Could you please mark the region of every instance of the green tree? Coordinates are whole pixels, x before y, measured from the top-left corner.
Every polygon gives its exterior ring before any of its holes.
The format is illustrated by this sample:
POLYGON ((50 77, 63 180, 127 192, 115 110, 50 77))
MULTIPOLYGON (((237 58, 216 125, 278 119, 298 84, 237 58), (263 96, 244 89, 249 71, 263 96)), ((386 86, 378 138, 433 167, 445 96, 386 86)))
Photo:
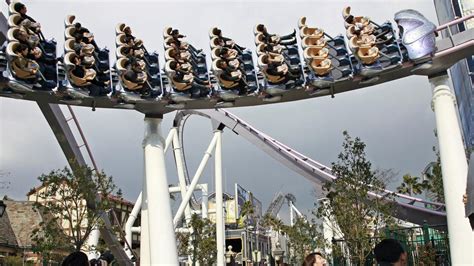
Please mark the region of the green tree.
POLYGON ((58 237, 63 238, 55 243, 71 243, 74 250, 79 251, 89 236, 94 227, 100 226, 100 216, 111 207, 108 196, 114 193, 115 186, 111 177, 102 172, 97 173, 87 166, 74 166, 74 172, 68 168, 53 170, 48 174, 44 174, 38 177, 45 189, 40 190, 38 197, 44 200, 36 203, 37 207, 42 209, 45 213, 50 214, 53 218, 45 220, 41 229, 45 234, 39 234, 36 231, 32 236, 36 241, 36 247, 42 250, 48 249, 53 246, 58 237), (64 229, 64 235, 57 232, 58 225, 64 229), (92 202, 96 202, 95 207, 87 206, 92 202), (96 201, 97 193, 100 195, 100 200, 96 201))
POLYGON ((338 156, 338 161, 332 163, 332 173, 339 178, 332 182, 328 182, 323 185, 323 192, 327 198, 327 203, 323 204, 318 204, 316 212, 317 216, 321 218, 326 218, 330 220, 336 235, 342 235, 350 253, 351 259, 355 265, 362 265, 373 248, 374 243, 371 239, 378 236, 381 232, 380 228, 391 224, 393 220, 390 215, 391 211, 391 205, 387 201, 391 196, 383 193, 387 171, 373 171, 371 163, 366 157, 365 149, 367 145, 358 138, 353 139, 345 130, 344 133, 343 151, 338 156), (382 197, 370 197, 369 191, 378 192, 382 197))
POLYGON ((397 191, 404 194, 411 195, 417 195, 422 193, 426 189, 428 185, 426 180, 422 182, 419 181, 419 177, 413 176, 407 174, 403 176, 403 180, 402 184, 398 187, 397 186, 397 191))
POLYGON ((199 262, 200 265, 212 265, 216 262, 217 254, 216 234, 215 225, 210 220, 201 218, 196 214, 192 214, 189 224, 192 231, 190 234, 180 232, 176 233, 178 244, 178 252, 180 256, 191 255, 193 265, 199 262))
POLYGON ((401 185, 397 188, 398 192, 410 195, 416 195, 421 193, 426 192, 426 196, 431 200, 437 202, 444 203, 444 190, 443 185, 441 163, 439 153, 435 147, 433 147, 433 151, 436 156, 436 161, 430 163, 423 173, 425 178, 422 182, 419 177, 412 176, 408 174, 404 175, 401 185))
POLYGON ((289 237, 289 253, 290 263, 293 265, 301 265, 303 262, 306 256, 317 248, 324 248, 324 239, 322 234, 320 225, 316 224, 314 220, 310 222, 304 218, 298 216, 293 226, 282 225, 282 231, 289 237))
POLYGON ((241 208, 240 212, 239 221, 239 225, 243 225, 246 229, 251 220, 253 219, 255 212, 255 208, 251 201, 245 201, 241 208))
POLYGON ((436 156, 436 161, 432 163, 430 168, 425 173, 427 184, 427 197, 434 201, 443 203, 445 202, 444 193, 441 163, 439 151, 433 145, 433 151, 436 156))

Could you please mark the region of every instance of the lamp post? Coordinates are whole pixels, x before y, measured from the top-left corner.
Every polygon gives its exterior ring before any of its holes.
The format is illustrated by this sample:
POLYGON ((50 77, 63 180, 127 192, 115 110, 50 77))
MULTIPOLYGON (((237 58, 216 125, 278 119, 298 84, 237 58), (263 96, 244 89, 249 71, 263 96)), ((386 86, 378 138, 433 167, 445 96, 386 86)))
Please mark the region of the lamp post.
POLYGON ((232 247, 233 248, 230 244, 228 247, 228 251, 225 254, 226 260, 226 264, 231 266, 235 265, 235 252, 232 251, 232 247))
POLYGON ((3 201, 4 200, 0 200, 0 217, 2 217, 5 211, 7 206, 6 205, 3 201))
POLYGON ((281 265, 281 261, 282 262, 284 257, 284 253, 285 251, 281 249, 281 246, 279 240, 276 244, 276 248, 272 252, 274 259, 275 257, 276 265, 281 265))

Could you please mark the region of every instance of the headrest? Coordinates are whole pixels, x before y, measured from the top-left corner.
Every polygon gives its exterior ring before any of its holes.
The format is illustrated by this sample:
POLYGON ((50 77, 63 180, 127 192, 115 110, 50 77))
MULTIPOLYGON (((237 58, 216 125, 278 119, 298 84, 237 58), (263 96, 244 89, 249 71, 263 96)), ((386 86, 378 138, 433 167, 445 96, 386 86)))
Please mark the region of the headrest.
POLYGON ((135 45, 136 47, 140 47, 143 46, 143 41, 141 39, 135 38, 135 45))
POLYGON ((9 27, 12 27, 19 26, 21 18, 21 16, 17 13, 13 13, 15 14, 10 15, 8 19, 8 23, 9 27))
POLYGON ((173 60, 168 60, 165 65, 165 72, 168 74, 175 73, 175 70, 172 69, 171 66, 170 66, 173 61, 176 62, 173 60))
POLYGON ((20 13, 16 10, 17 5, 21 4, 20 2, 12 1, 12 3, 10 3, 9 8, 9 12, 10 16, 11 14, 20 13))
POLYGON ((72 26, 74 26, 75 15, 70 15, 66 16, 64 23, 65 24, 65 28, 72 26))
POLYGON ((257 35, 259 33, 264 33, 266 31, 266 27, 262 24, 257 24, 254 29, 254 35, 257 35))
POLYGON ((264 51, 266 44, 262 43, 260 43, 259 45, 258 43, 256 50, 257 56, 261 56, 260 55, 265 53, 265 49, 264 51))
POLYGON ((7 55, 11 57, 17 57, 17 56, 14 52, 14 51, 19 44, 19 42, 13 41, 8 43, 6 51, 7 51, 7 55))
POLYGON ((123 33, 119 34, 116 37, 116 46, 118 46, 126 44, 125 41, 125 36, 127 36, 123 33))
POLYGON ((125 52, 126 49, 128 49, 128 47, 124 45, 122 45, 116 48, 116 57, 118 58, 127 57, 127 54, 125 52))
POLYGON ((215 27, 214 27, 210 29, 209 33, 209 37, 211 38, 219 36, 223 33, 222 32, 219 28, 215 27))
POLYGON ((64 45, 66 53, 67 52, 75 51, 74 50, 75 40, 73 39, 69 39, 67 40, 66 40, 64 45))
POLYGON ((220 58, 220 52, 221 48, 220 47, 216 47, 212 49, 211 52, 211 59, 214 60, 220 58))
POLYGON ((119 23, 118 25, 117 23, 116 30, 116 34, 118 35, 122 33, 123 33, 124 27, 125 27, 125 23, 119 23))
POLYGON ((169 36, 165 38, 163 44, 164 44, 164 48, 166 49, 170 47, 171 46, 167 43, 170 42, 174 39, 173 38, 169 36))
POLYGON ((165 39, 170 36, 171 36, 171 31, 174 29, 171 27, 165 27, 163 31, 163 38, 165 39))
POLYGON ((217 37, 212 37, 210 41, 210 45, 211 49, 215 48, 219 46, 218 42, 219 38, 217 37))
POLYGON ((298 22, 298 28, 300 29, 305 26, 306 26, 306 17, 301 17, 298 22))
POLYGON ((259 33, 255 35, 255 44, 257 45, 262 43, 266 43, 264 41, 264 35, 261 33, 259 33))
POLYGON ((401 33, 402 43, 406 46, 408 53, 410 59, 417 59, 434 52, 436 48, 435 39, 435 32, 436 26, 417 11, 410 9, 403 10, 396 13, 394 18, 398 25, 401 33))
POLYGON ((261 67, 266 66, 268 63, 268 56, 265 54, 263 54, 259 56, 258 59, 258 65, 261 67))
POLYGON ((9 29, 7 33, 7 39, 10 41, 20 41, 18 40, 13 36, 17 33, 16 32, 20 31, 20 28, 18 27, 13 27, 9 29))
POLYGON ((351 9, 351 8, 352 7, 348 6, 344 8, 343 7, 342 14, 343 18, 345 19, 351 15, 350 13, 351 9))
POLYGON ((116 67, 120 72, 122 71, 126 71, 127 69, 126 70, 126 65, 128 62, 129 61, 128 58, 122 57, 124 58, 119 58, 116 63, 116 67))
POLYGON ((218 67, 219 64, 222 59, 216 59, 212 61, 212 64, 211 69, 215 72, 222 72, 222 69, 218 67))
POLYGON ((66 41, 68 39, 75 39, 73 35, 75 31, 75 28, 73 27, 69 27, 65 29, 65 37, 66 41))
POLYGON ((70 52, 66 53, 63 60, 64 60, 64 64, 69 67, 72 67, 76 65, 72 62, 72 58, 75 56, 78 56, 73 52, 70 52))

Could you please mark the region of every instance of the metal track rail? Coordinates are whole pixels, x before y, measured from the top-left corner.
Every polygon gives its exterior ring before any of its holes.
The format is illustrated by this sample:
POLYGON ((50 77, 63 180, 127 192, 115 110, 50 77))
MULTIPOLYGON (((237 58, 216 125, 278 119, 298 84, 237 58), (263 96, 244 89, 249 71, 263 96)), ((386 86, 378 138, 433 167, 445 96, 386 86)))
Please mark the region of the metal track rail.
MULTIPOLYGON (((236 116, 227 111, 220 109, 214 110, 204 110, 200 111, 192 110, 181 111, 176 114, 174 125, 180 125, 184 120, 184 118, 190 115, 197 115, 211 119, 223 124, 235 133, 244 138, 292 170, 306 178, 317 186, 321 186, 324 182, 330 182, 337 178, 332 173, 330 168, 304 155, 260 131, 236 116)), ((368 195, 379 198, 389 193, 392 197, 395 208, 395 217, 419 224, 427 221, 432 224, 446 224, 446 214, 444 210, 444 204, 425 200, 418 198, 386 190, 379 190, 375 189, 368 195)))

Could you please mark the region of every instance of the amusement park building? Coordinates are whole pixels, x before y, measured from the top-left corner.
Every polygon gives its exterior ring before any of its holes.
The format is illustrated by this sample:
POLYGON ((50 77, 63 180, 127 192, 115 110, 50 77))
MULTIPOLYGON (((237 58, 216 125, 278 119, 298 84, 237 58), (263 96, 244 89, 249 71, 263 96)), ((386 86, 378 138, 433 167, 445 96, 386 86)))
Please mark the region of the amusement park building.
MULTIPOLYGON (((474 57, 471 56, 455 64, 449 69, 456 97, 461 125, 465 144, 467 150, 471 150, 474 146, 474 91, 474 57)), ((466 16, 474 13, 474 2, 470 0, 452 0, 448 1, 442 0, 436 0, 434 1, 439 23, 442 24, 459 17, 466 16)), ((474 28, 474 20, 470 19, 463 23, 455 25, 450 27, 452 34, 474 28)))
MULTIPOLYGON (((117 223, 122 226, 125 224, 133 208, 134 203, 124 199, 122 197, 113 195, 108 195, 108 200, 113 203, 113 208, 109 214, 112 225, 117 225, 117 223)), ((37 202, 41 203, 53 199, 45 199, 40 196, 43 190, 48 188, 45 186, 39 186, 34 188, 27 193, 27 200, 32 203, 37 202)), ((139 235, 135 233, 132 236, 132 242, 135 248, 139 247, 140 242, 139 239, 139 235)), ((63 221, 62 227, 64 232, 67 234, 70 234, 70 229, 66 221, 63 221)), ((140 216, 139 214, 135 222, 136 226, 140 224, 140 216)), ((83 200, 83 206, 86 206, 86 202, 83 200)))

